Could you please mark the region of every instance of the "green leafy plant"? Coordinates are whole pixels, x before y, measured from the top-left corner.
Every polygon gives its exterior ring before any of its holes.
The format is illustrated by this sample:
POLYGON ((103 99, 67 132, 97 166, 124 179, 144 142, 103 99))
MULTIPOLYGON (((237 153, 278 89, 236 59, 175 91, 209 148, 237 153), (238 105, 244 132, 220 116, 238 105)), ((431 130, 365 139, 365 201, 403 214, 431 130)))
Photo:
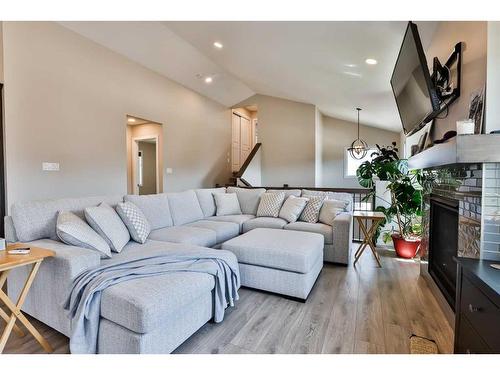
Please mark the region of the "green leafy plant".
MULTIPOLYGON (((420 170, 409 170, 407 159, 400 159, 398 153, 395 141, 392 145, 383 147, 376 145, 377 151, 372 153, 373 160, 363 162, 357 170, 357 177, 360 185, 373 190, 365 199, 367 200, 375 197, 375 182, 378 180, 388 182, 387 188, 390 192, 391 196, 391 201, 387 203, 387 207, 380 206, 375 209, 384 213, 386 220, 379 228, 388 223, 395 221, 397 225, 397 233, 402 237, 408 239, 418 237, 422 234, 421 223, 423 200, 423 194, 430 183, 420 170)), ((388 231, 383 234, 383 240, 386 242, 390 241, 391 235, 395 231, 388 231)))

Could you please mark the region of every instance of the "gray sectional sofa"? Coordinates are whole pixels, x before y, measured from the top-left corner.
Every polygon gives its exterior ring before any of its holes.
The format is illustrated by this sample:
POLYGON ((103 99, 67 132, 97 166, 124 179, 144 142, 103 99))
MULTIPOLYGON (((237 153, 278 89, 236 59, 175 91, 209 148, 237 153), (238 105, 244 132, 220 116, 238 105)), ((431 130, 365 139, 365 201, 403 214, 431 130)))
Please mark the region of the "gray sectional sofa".
MULTIPOLYGON (((322 257, 325 261, 348 264, 351 250, 352 226, 352 200, 350 195, 338 196, 350 201, 349 211, 338 215, 331 225, 301 222, 289 223, 280 218, 255 217, 260 196, 266 190, 229 187, 227 191, 237 193, 242 215, 215 216, 216 209, 212 193, 224 192, 227 188, 189 190, 185 192, 142 196, 111 196, 15 203, 5 221, 6 237, 9 242, 21 242, 54 250, 57 255, 43 262, 23 308, 25 312, 69 337, 71 324, 61 304, 68 291, 74 278, 81 272, 102 264, 184 249, 224 248, 230 252, 232 247, 223 244, 256 228, 269 228, 322 234, 324 242, 322 257), (59 241, 56 234, 56 220, 59 210, 69 210, 83 217, 84 208, 105 202, 113 206, 123 200, 132 202, 144 213, 152 229, 145 244, 130 241, 120 253, 115 253, 111 259, 101 259, 98 253, 89 249, 67 245, 59 241)), ((101 318, 98 342, 98 353, 170 353, 213 317, 213 278, 205 274, 183 272, 132 280, 109 287, 102 293, 101 318)), ((286 279, 281 279, 283 293, 297 288, 290 284, 303 281, 309 290, 298 292, 307 295, 322 267, 322 260, 312 251, 313 262, 307 263, 310 271, 305 272, 298 266, 289 264, 281 270, 279 264, 274 266, 272 272, 287 271, 286 279)), ((244 269, 252 287, 268 290, 262 282, 276 283, 272 275, 267 278, 259 276, 265 267, 252 263, 251 258, 239 257, 234 249, 240 265, 240 270, 244 269)), ((8 280, 8 294, 14 297, 19 294, 29 271, 25 266, 10 273, 8 280)), ((316 245, 318 237, 312 236, 309 240, 316 245)), ((286 193, 301 195, 301 190, 286 193)))

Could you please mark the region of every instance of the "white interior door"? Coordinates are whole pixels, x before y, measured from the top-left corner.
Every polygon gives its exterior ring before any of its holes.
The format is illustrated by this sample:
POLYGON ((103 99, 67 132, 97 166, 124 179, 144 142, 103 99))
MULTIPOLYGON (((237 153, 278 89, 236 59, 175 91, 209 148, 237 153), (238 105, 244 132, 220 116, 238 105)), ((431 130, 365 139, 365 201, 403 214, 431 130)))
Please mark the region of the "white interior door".
POLYGON ((241 146, 240 157, 240 164, 243 164, 246 160, 250 153, 252 148, 252 125, 250 120, 244 117, 241 117, 240 128, 240 142, 241 146))
POLYGON ((232 165, 231 167, 233 172, 238 171, 240 166, 240 143, 241 145, 240 138, 240 121, 241 117, 234 113, 232 115, 232 133, 231 156, 231 161, 232 165))

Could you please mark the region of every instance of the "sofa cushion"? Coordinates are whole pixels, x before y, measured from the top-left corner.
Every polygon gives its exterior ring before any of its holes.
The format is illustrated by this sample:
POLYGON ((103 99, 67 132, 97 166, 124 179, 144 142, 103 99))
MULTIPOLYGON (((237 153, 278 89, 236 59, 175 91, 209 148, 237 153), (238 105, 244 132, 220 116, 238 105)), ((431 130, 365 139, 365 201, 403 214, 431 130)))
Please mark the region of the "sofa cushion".
POLYGON ((285 192, 279 192, 271 193, 267 192, 262 194, 259 205, 257 211, 257 217, 278 217, 281 208, 285 199, 285 192))
POLYGON ((166 242, 183 243, 209 247, 214 246, 217 242, 216 232, 212 230, 204 228, 185 226, 177 226, 173 227, 169 227, 153 230, 150 234, 149 239, 166 242))
POLYGON ((183 272, 178 272, 143 278, 135 279, 116 284, 107 288, 103 292, 101 302, 101 316, 137 333, 146 333, 159 328, 170 315, 183 310, 202 295, 210 292, 214 286, 214 277, 205 273, 183 272))
POLYGON ((258 217, 244 222, 242 228, 242 232, 245 233, 251 230, 258 228, 266 228, 281 229, 287 224, 286 220, 279 218, 262 217, 258 217))
POLYGON ((22 242, 27 242, 44 238, 49 238, 54 240, 58 240, 56 232, 56 223, 59 211, 70 211, 82 218, 84 217, 83 211, 86 207, 95 206, 103 202, 113 205, 123 200, 123 196, 99 196, 95 197, 75 198, 68 198, 52 200, 32 201, 14 203, 11 208, 11 214, 18 240, 22 242))
POLYGON ((229 193, 236 193, 239 201, 241 210, 243 214, 256 215, 258 206, 260 201, 260 197, 266 190, 262 188, 253 189, 253 188, 228 187, 226 190, 229 193))
POLYGON ((302 190, 300 189, 269 189, 265 192, 273 193, 280 192, 284 192, 285 194, 285 198, 287 198, 292 195, 296 197, 300 197, 302 193, 302 190))
POLYGON ((333 230, 332 226, 326 224, 320 223, 311 223, 299 221, 285 225, 284 229, 289 230, 301 231, 322 234, 324 237, 325 244, 333 244, 333 230))
POLYGON ((132 239, 137 242, 143 244, 145 242, 151 231, 151 227, 148 221, 145 216, 142 212, 136 205, 131 202, 125 202, 117 204, 116 210, 122 220, 128 229, 129 232, 132 239))
POLYGON ((152 230, 172 226, 173 224, 167 194, 152 194, 150 195, 129 195, 125 196, 125 201, 131 202, 140 209, 150 224, 152 230))
POLYGON ((239 235, 240 229, 239 225, 237 223, 216 221, 206 220, 203 220, 192 223, 187 224, 184 226, 188 226, 213 230, 216 234, 216 239, 217 245, 221 243, 235 237, 239 235))
POLYGON ((174 225, 177 226, 204 219, 204 215, 196 194, 193 190, 189 190, 184 192, 167 194, 169 202, 170 210, 172 217, 174 225))
POLYGON ((81 247, 97 251, 101 254, 101 258, 111 258, 111 251, 110 247, 106 241, 82 219, 73 213, 66 211, 61 211, 57 218, 56 226, 57 234, 60 240, 65 243, 72 246, 81 247))
POLYGON ((297 221, 306 205, 308 200, 308 198, 291 195, 285 201, 279 212, 279 217, 289 222, 293 222, 297 221))
POLYGON ((196 189, 195 192, 204 215, 204 217, 208 217, 216 215, 216 207, 213 194, 217 193, 221 194, 226 192, 226 189, 224 187, 220 188, 196 189))
POLYGON ((340 200, 331 199, 327 198, 323 203, 320 212, 318 221, 328 225, 332 225, 334 220, 336 216, 342 212, 345 212, 348 202, 340 200))
POLYGON ((216 216, 234 215, 238 215, 242 214, 238 199, 236 193, 215 193, 214 196, 216 207, 216 216))
POLYGON ((87 207, 84 211, 87 222, 108 244, 112 251, 119 253, 122 249, 130 240, 130 234, 127 228, 117 213, 112 207, 105 203, 101 203, 98 207, 87 207))
POLYGON ((239 263, 250 264, 265 267, 272 268, 301 273, 308 273, 316 263, 323 255, 323 237, 315 233, 260 228, 244 234, 222 244, 222 249, 232 251, 236 256, 239 263))
POLYGON ((340 200, 348 202, 346 209, 348 211, 352 211, 353 209, 353 197, 351 193, 336 192, 328 191, 319 191, 303 189, 302 192, 302 196, 322 196, 328 199, 333 199, 340 200))
POLYGON ((214 216, 209 218, 210 221, 214 221, 229 222, 238 224, 239 226, 240 234, 241 232, 243 223, 256 217, 253 215, 246 215, 242 214, 240 215, 232 215, 218 216, 214 216))

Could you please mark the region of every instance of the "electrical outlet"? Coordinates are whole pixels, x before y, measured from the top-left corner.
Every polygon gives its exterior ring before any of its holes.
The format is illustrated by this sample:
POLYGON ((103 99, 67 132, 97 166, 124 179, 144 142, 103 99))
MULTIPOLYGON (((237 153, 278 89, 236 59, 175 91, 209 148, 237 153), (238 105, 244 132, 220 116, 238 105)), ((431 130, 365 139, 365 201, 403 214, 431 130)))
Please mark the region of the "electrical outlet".
POLYGON ((173 174, 173 169, 171 168, 166 168, 166 174, 173 174))
POLYGON ((59 163, 53 162, 43 162, 42 165, 42 170, 45 171, 58 171, 60 170, 60 166, 59 163))

